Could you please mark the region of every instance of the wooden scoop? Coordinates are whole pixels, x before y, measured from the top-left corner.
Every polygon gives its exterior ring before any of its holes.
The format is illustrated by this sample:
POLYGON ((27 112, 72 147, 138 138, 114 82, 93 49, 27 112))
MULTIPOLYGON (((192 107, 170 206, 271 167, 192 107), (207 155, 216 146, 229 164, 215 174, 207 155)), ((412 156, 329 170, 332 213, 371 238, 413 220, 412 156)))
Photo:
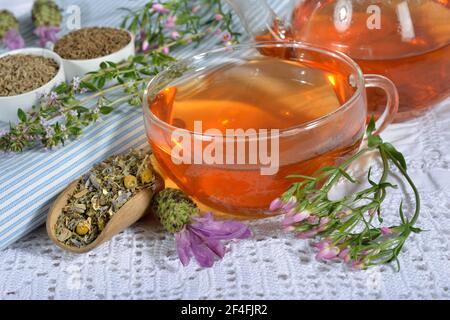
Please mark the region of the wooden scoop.
POLYGON ((155 180, 155 191, 148 189, 143 189, 125 203, 111 218, 103 230, 93 242, 86 246, 78 248, 79 247, 69 246, 57 240, 54 226, 56 225, 57 220, 63 209, 66 205, 69 198, 73 193, 77 185, 78 180, 70 184, 58 197, 53 204, 48 214, 46 224, 47 233, 53 242, 62 249, 76 253, 84 253, 90 251, 105 242, 109 240, 115 235, 121 232, 139 220, 150 211, 150 206, 153 196, 164 188, 164 181, 158 173, 154 172, 155 180))

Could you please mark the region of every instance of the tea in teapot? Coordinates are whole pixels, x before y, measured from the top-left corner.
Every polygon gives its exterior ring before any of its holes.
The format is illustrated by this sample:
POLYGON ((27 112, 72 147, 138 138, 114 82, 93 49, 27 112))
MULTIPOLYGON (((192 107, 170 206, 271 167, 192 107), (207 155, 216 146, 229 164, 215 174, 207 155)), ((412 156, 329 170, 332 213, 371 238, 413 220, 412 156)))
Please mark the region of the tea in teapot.
MULTIPOLYGON (((291 21, 283 21, 275 14, 264 0, 228 0, 244 22, 244 26, 258 41, 271 40, 292 40, 305 42, 346 53, 360 65, 364 73, 382 74, 388 77, 396 84, 400 97, 400 105, 396 120, 401 121, 421 114, 435 103, 450 96, 450 0, 395 0, 385 1, 363 0, 321 0, 295 1, 291 15, 291 21)), ((378 115, 385 105, 385 94, 377 88, 368 91, 369 110, 378 115)), ((279 54, 279 52, 265 52, 265 54, 279 54)))

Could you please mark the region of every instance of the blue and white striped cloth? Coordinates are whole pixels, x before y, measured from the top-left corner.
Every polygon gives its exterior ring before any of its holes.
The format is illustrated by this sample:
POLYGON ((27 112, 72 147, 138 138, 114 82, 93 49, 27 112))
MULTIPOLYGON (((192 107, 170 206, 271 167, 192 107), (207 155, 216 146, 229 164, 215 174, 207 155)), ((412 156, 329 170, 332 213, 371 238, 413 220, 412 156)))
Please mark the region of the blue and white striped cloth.
MULTIPOLYGON (((115 111, 97 123, 87 128, 82 137, 75 141, 69 142, 63 147, 55 150, 45 151, 40 149, 30 150, 20 154, 10 154, 0 153, 0 249, 4 248, 44 223, 50 206, 55 197, 72 181, 87 171, 96 163, 113 154, 124 152, 130 148, 141 148, 147 145, 143 124, 141 108, 122 105, 115 111)), ((81 9, 82 26, 92 25, 119 26, 122 13, 116 9, 120 7, 137 8, 142 6, 147 1, 143 0, 112 1, 102 0, 93 1, 83 0, 60 0, 59 4, 63 9, 76 3, 81 9)), ((8 0, 0 0, 0 9, 6 7, 13 11, 28 12, 33 0, 18 0, 12 3, 8 0)), ((32 27, 29 14, 20 15, 21 29, 29 46, 33 46, 35 40, 31 34, 32 27)), ((178 57, 192 54, 192 48, 187 48, 177 52, 178 57)), ((204 43, 201 48, 211 48, 217 42, 213 39, 208 43, 204 43)), ((285 5, 285 1, 278 1, 276 10, 285 5)), ((0 122, 0 130, 7 129, 8 125, 0 122)))
MULTIPOLYGON (((73 180, 90 169, 93 164, 112 154, 123 152, 129 148, 146 146, 146 141, 143 129, 141 112, 140 108, 123 105, 103 120, 85 130, 85 134, 80 139, 68 143, 63 147, 56 150, 46 151, 39 149, 27 151, 21 154, 0 154, 0 249, 2 249, 44 223, 48 209, 56 196, 73 180)), ((128 1, 124 3, 120 1, 113 3, 109 1, 79 1, 83 25, 93 24, 114 26, 119 24, 121 13, 115 11, 118 6, 128 5, 128 1)), ((30 16, 24 15, 19 17, 23 25, 22 30, 29 46, 33 46, 34 39, 31 34, 32 27, 30 22, 26 23, 30 16)), ((58 1, 62 8, 72 5, 73 1, 58 1)), ((145 1, 129 1, 134 8, 138 6, 145 1)), ((28 6, 23 0, 17 4, 22 8, 28 6)), ((0 130, 8 128, 7 124, 0 122, 0 130)), ((30 6, 33 1, 27 1, 30 6)))

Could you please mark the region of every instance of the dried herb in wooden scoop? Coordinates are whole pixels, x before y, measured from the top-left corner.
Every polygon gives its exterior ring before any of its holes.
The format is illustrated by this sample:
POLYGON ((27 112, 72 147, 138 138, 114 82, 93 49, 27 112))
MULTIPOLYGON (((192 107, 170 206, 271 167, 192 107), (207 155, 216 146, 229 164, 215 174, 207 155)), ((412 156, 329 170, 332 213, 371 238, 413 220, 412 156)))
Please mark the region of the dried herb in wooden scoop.
POLYGON ((164 188, 164 181, 153 169, 150 163, 150 153, 140 150, 133 150, 128 153, 111 157, 96 165, 85 175, 73 183, 58 197, 49 213, 47 221, 47 230, 50 237, 57 245, 69 251, 81 253, 91 250, 134 223, 149 211, 152 196, 164 188))

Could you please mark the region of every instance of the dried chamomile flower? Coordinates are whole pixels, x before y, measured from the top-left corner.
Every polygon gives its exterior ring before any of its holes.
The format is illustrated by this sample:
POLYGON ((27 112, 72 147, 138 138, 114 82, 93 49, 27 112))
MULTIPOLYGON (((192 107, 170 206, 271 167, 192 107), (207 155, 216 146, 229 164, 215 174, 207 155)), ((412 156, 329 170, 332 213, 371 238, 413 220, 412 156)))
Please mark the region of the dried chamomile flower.
POLYGON ((153 173, 153 169, 149 160, 150 153, 141 150, 132 150, 125 154, 113 156, 94 166, 89 172, 79 179, 76 187, 62 211, 55 226, 55 233, 58 240, 63 243, 70 246, 83 247, 93 242, 103 230, 112 217, 135 195, 141 190, 150 188, 155 192, 157 175, 153 173))
POLYGON ((126 189, 132 189, 136 188, 138 182, 137 181, 136 177, 132 175, 129 175, 124 177, 124 185, 126 189))

